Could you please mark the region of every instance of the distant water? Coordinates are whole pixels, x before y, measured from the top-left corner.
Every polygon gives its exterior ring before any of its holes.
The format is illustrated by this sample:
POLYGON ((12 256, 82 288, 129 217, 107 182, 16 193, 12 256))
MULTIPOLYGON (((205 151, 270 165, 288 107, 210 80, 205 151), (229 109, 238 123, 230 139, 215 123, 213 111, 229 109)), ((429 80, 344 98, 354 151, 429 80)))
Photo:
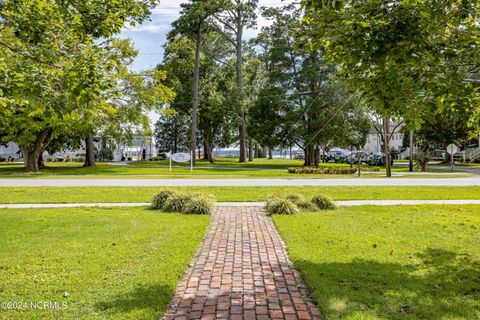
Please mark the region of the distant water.
MULTIPOLYGON (((214 155, 217 157, 239 157, 239 150, 237 149, 217 149, 215 150, 214 151, 214 155)), ((290 151, 288 150, 284 151, 286 150, 279 151, 281 150, 276 150, 272 152, 273 156, 273 158, 277 158, 290 159, 290 151)), ((296 152, 299 152, 299 150, 292 150, 292 157, 294 156, 296 152)), ((267 158, 268 156, 268 150, 267 152, 267 158)))

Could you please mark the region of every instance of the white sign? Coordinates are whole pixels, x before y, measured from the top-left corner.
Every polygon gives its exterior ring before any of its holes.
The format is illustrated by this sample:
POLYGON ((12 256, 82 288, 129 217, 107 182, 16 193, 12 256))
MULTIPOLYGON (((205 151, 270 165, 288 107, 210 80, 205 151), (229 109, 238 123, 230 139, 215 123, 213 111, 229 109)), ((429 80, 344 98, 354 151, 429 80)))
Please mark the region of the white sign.
POLYGON ((172 154, 171 157, 170 157, 172 161, 180 163, 187 162, 191 160, 191 155, 188 153, 176 153, 172 154))
POLYGON ((447 152, 451 155, 455 154, 458 150, 458 147, 454 144, 449 144, 447 147, 447 152))

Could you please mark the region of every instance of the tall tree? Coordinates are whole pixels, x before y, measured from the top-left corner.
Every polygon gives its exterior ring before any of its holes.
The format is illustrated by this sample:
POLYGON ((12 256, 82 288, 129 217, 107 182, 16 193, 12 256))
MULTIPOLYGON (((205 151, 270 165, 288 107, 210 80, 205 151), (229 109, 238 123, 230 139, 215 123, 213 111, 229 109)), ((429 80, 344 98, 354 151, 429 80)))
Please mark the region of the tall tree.
POLYGON ((243 46, 244 31, 249 28, 253 28, 256 24, 257 15, 256 10, 258 4, 258 0, 232 0, 222 13, 214 14, 217 24, 221 27, 217 28, 235 48, 236 56, 236 72, 237 102, 239 117, 239 147, 240 149, 239 162, 246 162, 246 114, 244 96, 243 58, 244 53, 243 46))
MULTIPOLYGON (((320 48, 328 59, 341 65, 340 76, 348 81, 352 90, 360 92, 370 109, 383 118, 383 137, 386 156, 387 176, 391 176, 389 136, 391 132, 390 121, 391 117, 400 118, 411 124, 422 115, 422 107, 433 100, 441 108, 457 108, 460 100, 472 102, 478 100, 478 92, 465 79, 466 74, 462 69, 478 68, 480 38, 476 33, 478 29, 479 5, 476 1, 389 0, 341 1, 333 2, 310 0, 304 2, 307 7, 307 16, 303 21, 304 32, 299 36, 307 47, 320 48)), ((467 109, 478 110, 478 105, 471 104, 467 109)))
POLYGON ((109 49, 95 42, 101 38, 105 39, 120 31, 125 22, 136 23, 145 19, 156 2, 148 0, 129 0, 114 4, 100 0, 80 1, 47 1, 29 0, 20 2, 12 0, 6 0, 1 2, 0 21, 0 48, 2 59, 0 66, 4 71, 0 77, 0 88, 1 104, 5 106, 0 120, 3 139, 17 142, 24 153, 26 171, 38 171, 38 158, 52 140, 64 131, 75 128, 76 123, 83 115, 97 112, 99 103, 79 103, 78 96, 88 102, 87 96, 97 95, 101 87, 98 83, 102 73, 94 67, 93 59, 89 69, 83 76, 89 78, 79 83, 80 78, 76 68, 82 65, 76 62, 89 60, 89 54, 97 48, 109 49))
MULTIPOLYGON (((198 134, 196 135, 197 147, 202 138, 205 154, 205 158, 213 162, 213 147, 218 146, 225 146, 231 144, 231 127, 234 122, 231 105, 235 100, 230 100, 234 91, 231 88, 230 79, 234 76, 231 72, 232 64, 228 61, 229 53, 224 38, 216 33, 208 32, 203 35, 201 62, 202 67, 199 74, 202 85, 199 89, 199 101, 198 134)), ((191 96, 193 84, 191 71, 194 63, 195 47, 193 40, 184 36, 177 36, 168 40, 165 49, 164 62, 157 68, 168 72, 167 84, 176 90, 177 95, 170 108, 183 115, 189 115, 191 110, 189 102, 185 103, 191 96)))
POLYGON ((208 18, 217 13, 227 4, 226 0, 204 1, 206 0, 190 0, 190 2, 181 4, 182 9, 180 18, 173 23, 173 29, 170 33, 170 37, 180 34, 187 36, 195 42, 195 55, 194 70, 193 91, 192 108, 191 115, 192 119, 191 124, 191 153, 193 158, 193 162, 195 165, 196 159, 195 155, 197 144, 198 109, 199 103, 199 89, 201 53, 202 47, 202 34, 209 29, 208 18))
MULTIPOLYGON (((366 118, 364 112, 358 106, 356 98, 347 92, 344 85, 334 77, 337 69, 336 65, 326 62, 318 50, 306 50, 294 35, 301 31, 296 24, 302 17, 302 12, 292 5, 282 8, 268 8, 262 11, 264 17, 273 21, 271 25, 262 29, 255 42, 261 49, 260 55, 266 70, 267 78, 265 88, 270 88, 273 97, 268 98, 268 93, 265 97, 260 96, 253 112, 259 112, 258 107, 263 105, 274 110, 263 110, 262 113, 271 113, 268 123, 277 129, 278 145, 289 146, 296 144, 305 151, 305 166, 319 165, 320 159, 320 145, 324 150, 332 146, 357 145, 351 137, 353 133, 361 140, 366 136, 364 128, 366 118)), ((269 134, 268 130, 262 133, 266 136, 269 134)), ((259 125, 257 129, 261 130, 263 126, 259 125)))

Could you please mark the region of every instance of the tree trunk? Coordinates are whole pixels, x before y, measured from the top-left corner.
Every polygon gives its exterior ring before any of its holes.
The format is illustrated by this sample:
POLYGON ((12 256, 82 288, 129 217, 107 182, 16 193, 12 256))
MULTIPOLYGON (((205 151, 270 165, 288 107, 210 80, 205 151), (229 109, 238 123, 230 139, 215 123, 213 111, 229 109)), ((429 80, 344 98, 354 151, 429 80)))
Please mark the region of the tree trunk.
POLYGON ((251 162, 253 161, 253 139, 249 137, 248 142, 249 143, 248 148, 248 161, 251 162))
POLYGON ((45 167, 43 159, 43 152, 40 152, 39 156, 38 157, 38 166, 39 170, 44 169, 45 167))
POLYGON ((21 147, 24 158, 24 170, 27 172, 38 172, 39 170, 39 154, 33 151, 30 151, 27 147, 23 146, 24 147, 21 147))
POLYGON ((413 168, 414 164, 413 159, 413 139, 414 135, 413 130, 410 130, 409 135, 410 133, 409 140, 409 149, 410 147, 409 154, 409 172, 413 172, 413 168))
POLYGON ((262 151, 261 158, 266 158, 267 150, 266 146, 262 146, 262 151))
POLYGON ((25 145, 20 146, 24 157, 24 170, 27 172, 38 172, 40 168, 39 166, 40 158, 39 160, 40 155, 44 149, 49 144, 51 136, 53 129, 45 129, 38 133, 37 135, 35 143, 32 149, 25 145))
POLYGON ((259 147, 257 143, 256 143, 254 147, 254 158, 259 158, 259 147))
POLYGON ((196 147, 197 141, 196 142, 197 129, 197 125, 199 98, 199 87, 200 65, 200 61, 201 39, 201 28, 199 28, 197 32, 196 39, 195 57, 194 76, 193 90, 192 113, 191 136, 191 153, 193 157, 192 161, 195 166, 196 161, 196 157, 194 156, 196 151, 196 147))
POLYGON ((207 150, 208 149, 207 146, 208 142, 207 144, 206 138, 204 138, 204 152, 203 159, 205 160, 209 160, 207 150))
POLYGON ((96 166, 95 161, 94 146, 93 139, 93 135, 88 135, 85 139, 85 147, 86 153, 85 162, 83 166, 83 167, 87 167, 92 168, 96 166))
POLYGON ((320 150, 316 149, 314 145, 306 147, 305 148, 305 152, 304 150, 305 156, 304 166, 318 166, 319 162, 319 156, 318 158, 319 151, 320 150))
MULTIPOLYGON (((239 128, 239 141, 240 149, 239 162, 246 162, 246 132, 245 115, 243 93, 243 46, 242 44, 243 30, 241 26, 241 22, 239 20, 238 27, 236 38, 236 65, 237 87, 238 94, 239 112, 240 123, 239 128)), ((239 15, 239 19, 243 16, 239 15)))
POLYGON ((204 151, 206 155, 206 159, 211 163, 215 162, 214 161, 213 152, 212 144, 206 139, 204 140, 205 144, 205 149, 204 151))
POLYGON ((268 157, 268 159, 273 159, 273 151, 271 147, 268 149, 269 154, 268 157))
POLYGON ((391 167, 391 157, 390 150, 389 125, 389 121, 390 121, 389 117, 385 117, 383 121, 384 137, 384 142, 385 162, 386 174, 387 178, 392 176, 391 167))

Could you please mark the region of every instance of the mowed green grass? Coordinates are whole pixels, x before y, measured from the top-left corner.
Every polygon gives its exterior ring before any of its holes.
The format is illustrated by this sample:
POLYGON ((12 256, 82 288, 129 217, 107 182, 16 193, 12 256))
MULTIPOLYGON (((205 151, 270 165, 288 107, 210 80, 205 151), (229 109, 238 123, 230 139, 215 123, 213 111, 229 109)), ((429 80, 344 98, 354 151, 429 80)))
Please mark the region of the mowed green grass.
MULTIPOLYGON (((228 202, 246 202, 267 200, 270 195, 277 195, 284 196, 290 193, 299 193, 308 198, 317 193, 328 195, 335 200, 416 200, 469 199, 480 199, 480 187, 370 187, 365 187, 175 187, 170 189, 183 191, 202 192, 215 195, 217 201, 228 202)), ((153 195, 161 188, 155 187, 33 187, 2 187, 0 191, 0 203, 96 203, 105 202, 109 203, 140 202, 150 202, 153 195)))
MULTIPOLYGON (((97 163, 97 168, 82 168, 83 163, 68 162, 47 162, 46 167, 37 173, 26 173, 22 163, 0 163, 0 178, 33 178, 46 179, 83 178, 106 179, 113 178, 120 179, 191 178, 283 178, 347 178, 356 177, 356 174, 325 175, 303 174, 291 174, 286 170, 290 167, 299 167, 303 165, 303 161, 299 160, 277 159, 256 159, 252 162, 241 163, 235 158, 219 158, 213 164, 203 160, 198 162, 192 173, 188 163, 176 163, 171 173, 167 161, 147 161, 131 162, 127 165, 112 165, 104 163, 97 163)), ((364 177, 383 176, 385 169, 380 167, 380 172, 370 172, 363 175, 364 177)), ((325 163, 320 166, 336 167, 351 166, 347 164, 325 163)), ((404 174, 408 174, 408 168, 393 168, 393 171, 404 174)), ((441 174, 445 170, 429 169, 430 173, 435 172, 441 174)))
POLYGON ((343 208, 333 211, 292 216, 273 216, 274 221, 287 245, 290 257, 303 276, 322 313, 329 319, 428 319, 433 320, 480 319, 480 206, 416 206, 370 207, 343 208))
POLYGON ((210 217, 160 213, 144 208, 84 208, 80 209, 24 210, 0 209, 0 302, 67 302, 66 310, 0 310, 0 319, 159 319, 164 313, 177 285, 202 239, 210 217))

